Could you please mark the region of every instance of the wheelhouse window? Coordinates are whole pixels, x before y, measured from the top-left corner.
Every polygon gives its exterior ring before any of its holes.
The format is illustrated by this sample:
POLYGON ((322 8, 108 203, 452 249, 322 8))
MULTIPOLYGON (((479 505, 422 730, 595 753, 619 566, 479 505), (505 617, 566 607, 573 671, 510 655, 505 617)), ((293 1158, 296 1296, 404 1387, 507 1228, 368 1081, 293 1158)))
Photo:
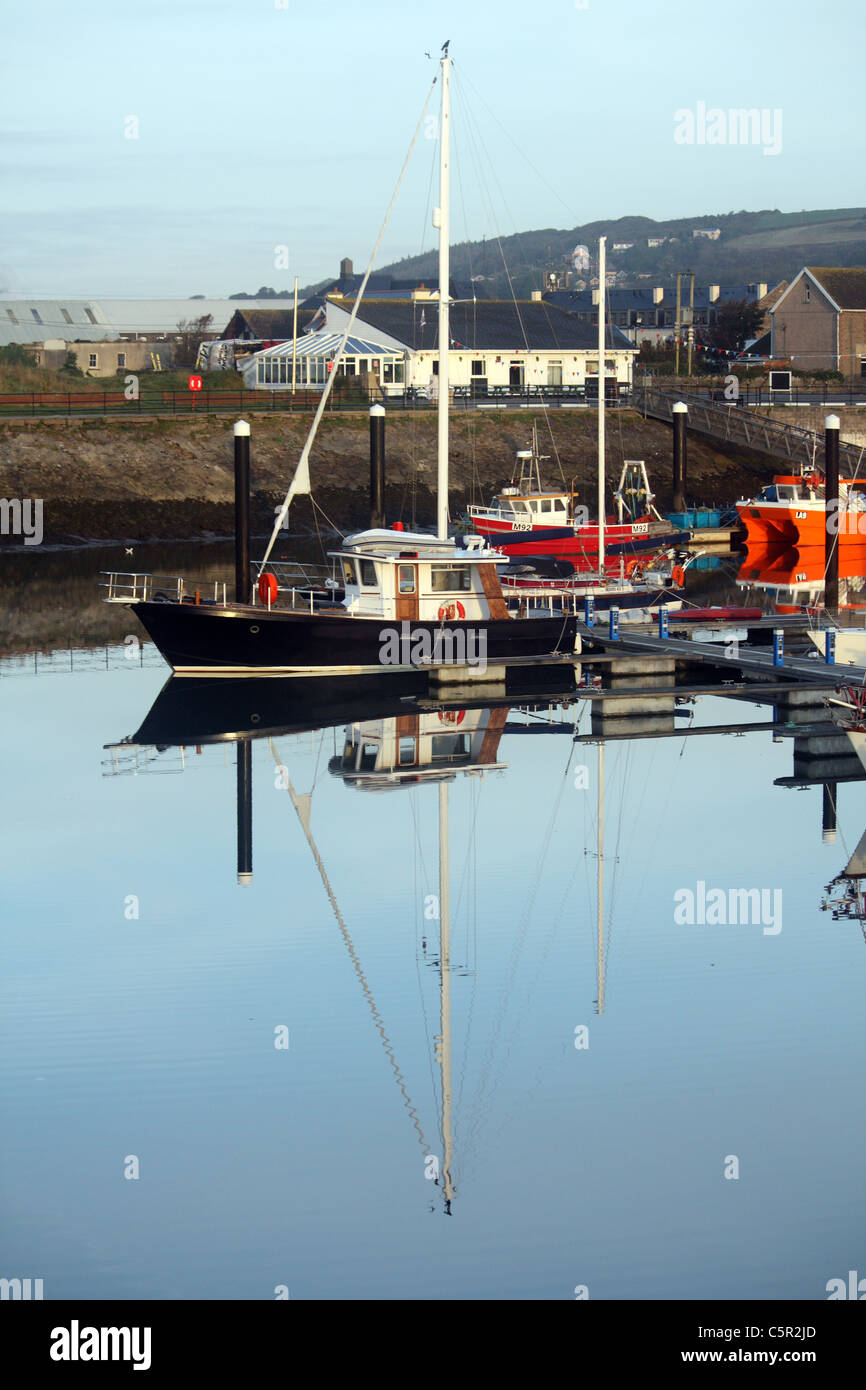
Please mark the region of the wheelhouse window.
POLYGON ((341 561, 345 586, 356 586, 357 580, 353 561, 345 558, 341 561))
POLYGON ((552 503, 551 499, 542 499, 540 503, 540 511, 544 513, 549 513, 552 509, 552 503))
POLYGON ((378 581, 376 567, 372 561, 363 558, 360 562, 360 580, 362 587, 370 588, 374 588, 378 587, 378 581))
POLYGON ((434 593, 453 592, 462 592, 470 590, 471 586, 470 570, 468 566, 441 565, 433 567, 431 576, 432 582, 431 588, 434 593))
POLYGON ((398 593, 402 595, 409 594, 414 594, 416 585, 415 576, 415 565, 398 565, 398 593))
POLYGON ((445 733, 433 735, 431 739, 431 756, 433 760, 439 761, 451 760, 466 756, 467 750, 466 735, 445 733))

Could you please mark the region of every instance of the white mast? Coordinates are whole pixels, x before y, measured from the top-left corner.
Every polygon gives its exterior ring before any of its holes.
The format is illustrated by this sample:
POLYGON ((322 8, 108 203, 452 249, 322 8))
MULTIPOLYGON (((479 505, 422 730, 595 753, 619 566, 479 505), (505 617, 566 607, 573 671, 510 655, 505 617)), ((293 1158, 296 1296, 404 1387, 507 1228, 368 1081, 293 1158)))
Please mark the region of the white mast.
POLYGON ((442 1123, 443 1155, 442 1178, 447 1213, 450 1214, 453 1191, 452 1169, 453 1159, 453 1141, 451 1119, 452 1098, 451 1079, 450 899, 448 784, 444 781, 439 783, 439 902, 440 924, 440 972, 441 1006, 439 1049, 442 1090, 442 1123))
POLYGON ((605 302, 606 258, 605 254, 606 240, 603 236, 599 238, 598 360, 598 534, 599 572, 603 574, 605 561, 605 302))
POLYGON ((601 1015, 604 1011, 604 746, 601 738, 598 745, 597 786, 597 968, 597 1012, 601 1015))
POLYGON ((448 436, 450 328, 449 317, 450 261, 449 250, 450 228, 450 61, 447 42, 443 47, 441 61, 440 172, 440 192, 439 207, 433 211, 433 224, 439 230, 439 304, 438 337, 439 348, 438 409, 437 536, 442 540, 447 539, 449 514, 448 497, 448 436))

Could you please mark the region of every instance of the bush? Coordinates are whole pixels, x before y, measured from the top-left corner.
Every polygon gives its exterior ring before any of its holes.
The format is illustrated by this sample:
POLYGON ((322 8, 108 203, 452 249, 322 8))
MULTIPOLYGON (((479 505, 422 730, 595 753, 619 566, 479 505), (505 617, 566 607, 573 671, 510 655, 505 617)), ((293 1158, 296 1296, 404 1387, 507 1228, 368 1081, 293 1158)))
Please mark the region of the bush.
POLYGON ((0 365, 10 366, 36 367, 37 363, 35 355, 25 350, 21 345, 15 343, 0 347, 0 365))

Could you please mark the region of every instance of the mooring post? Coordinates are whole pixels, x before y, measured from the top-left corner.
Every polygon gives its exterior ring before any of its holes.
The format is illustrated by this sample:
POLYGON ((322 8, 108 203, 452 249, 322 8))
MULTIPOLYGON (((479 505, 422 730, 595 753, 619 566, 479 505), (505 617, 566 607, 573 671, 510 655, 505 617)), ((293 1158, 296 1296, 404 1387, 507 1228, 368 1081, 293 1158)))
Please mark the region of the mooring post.
POLYGON ((825 609, 835 617, 838 613, 839 592, 838 575, 839 536, 842 519, 840 513, 839 490, 839 444, 840 418, 833 413, 825 418, 825 609))
POLYGON ((375 529, 384 527, 385 453, 385 408, 379 404, 375 404, 370 407, 370 528, 375 529))
POLYGON ((250 552, 250 424, 243 420, 238 420, 234 426, 235 529, 235 559, 236 563, 235 598, 238 604, 249 604, 251 599, 250 552))
POLYGON ((658 636, 661 638, 669 638, 669 614, 667 605, 661 605, 658 610, 658 636))
POLYGON ((774 667, 781 667, 784 663, 784 629, 774 629, 773 634, 773 663, 774 667))
POLYGON ((687 426, 688 406, 683 402, 677 402, 672 406, 673 425, 673 512, 682 512, 686 510, 685 492, 687 484, 687 426))
POLYGON ((829 665, 836 665, 836 633, 834 629, 827 629, 824 634, 825 638, 825 662, 829 665))
POLYGON ((610 640, 617 640, 619 637, 619 608, 613 605, 609 611, 609 636, 610 640))
POLYGON ((237 748, 237 883, 242 884, 252 883, 252 794, 251 739, 238 739, 237 748))
POLYGON ((832 843, 836 841, 837 825, 836 811, 837 801, 837 782, 822 783, 822 840, 827 843, 832 843))
POLYGON ((589 628, 593 628, 595 624, 595 602, 593 596, 585 596, 584 601, 584 623, 589 628))

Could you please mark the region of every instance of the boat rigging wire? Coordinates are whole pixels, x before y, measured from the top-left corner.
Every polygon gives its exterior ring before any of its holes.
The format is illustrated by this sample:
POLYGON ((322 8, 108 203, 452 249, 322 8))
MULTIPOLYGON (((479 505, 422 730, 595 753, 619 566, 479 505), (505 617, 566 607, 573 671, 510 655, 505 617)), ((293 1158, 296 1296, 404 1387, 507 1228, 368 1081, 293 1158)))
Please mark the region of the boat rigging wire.
POLYGON ((287 515, 294 492, 303 489, 309 492, 309 458, 313 443, 334 382, 337 376, 337 368, 353 328, 401 186, 426 117, 426 113, 438 76, 432 82, 416 127, 361 284, 359 288, 316 411, 312 424, 293 478, 281 508, 277 515, 271 536, 260 564, 257 578, 260 578, 287 515))
POLYGON ((388 1035, 360 961, 355 945, 343 919, 338 903, 309 825, 309 805, 304 809, 302 798, 296 793, 272 737, 268 742, 275 762, 281 771, 286 787, 311 851, 345 945, 390 1065, 403 1098, 405 1106, 425 1155, 429 1150, 418 1116, 407 1090, 405 1079, 395 1057, 393 1046, 388 1035))

